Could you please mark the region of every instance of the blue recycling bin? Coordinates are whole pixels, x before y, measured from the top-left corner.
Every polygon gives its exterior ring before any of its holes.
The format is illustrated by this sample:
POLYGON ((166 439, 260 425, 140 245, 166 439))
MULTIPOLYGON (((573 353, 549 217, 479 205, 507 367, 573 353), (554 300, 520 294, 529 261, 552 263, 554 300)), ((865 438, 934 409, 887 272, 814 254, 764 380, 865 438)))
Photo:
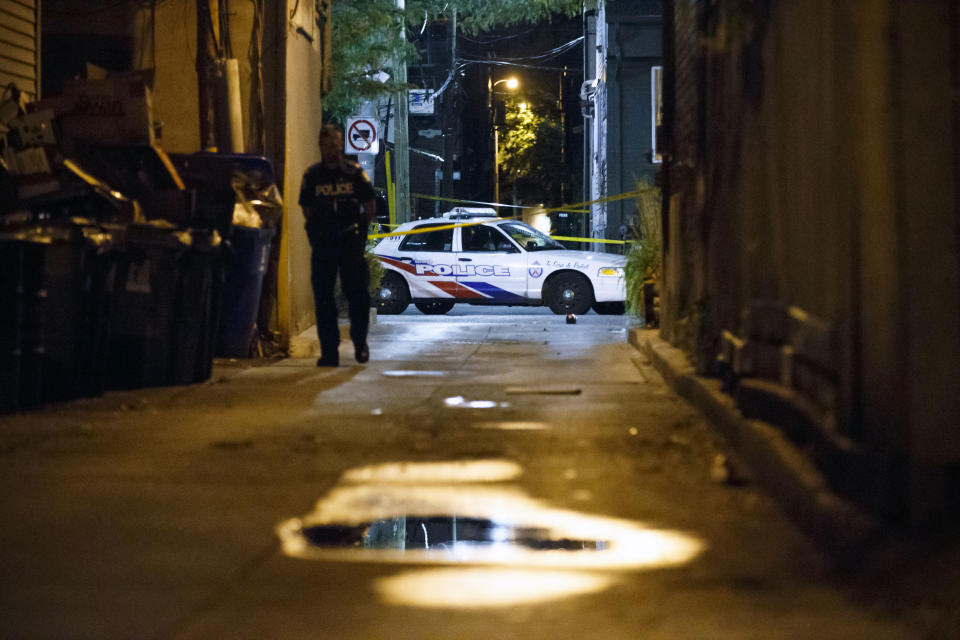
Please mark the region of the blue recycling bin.
POLYGON ((271 244, 275 231, 271 228, 253 228, 234 226, 231 232, 226 260, 226 273, 222 297, 222 304, 216 354, 221 357, 242 358, 252 357, 257 319, 264 276, 268 268, 271 244))

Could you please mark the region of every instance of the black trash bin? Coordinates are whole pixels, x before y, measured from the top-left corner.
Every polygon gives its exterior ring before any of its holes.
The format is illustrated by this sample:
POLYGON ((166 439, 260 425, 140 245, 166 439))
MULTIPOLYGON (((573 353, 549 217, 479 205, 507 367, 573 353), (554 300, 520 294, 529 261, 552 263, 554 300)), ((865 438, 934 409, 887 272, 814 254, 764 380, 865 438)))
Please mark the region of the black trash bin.
POLYGON ((22 357, 22 322, 23 304, 22 300, 23 254, 20 243, 4 237, 0 237, 0 411, 12 411, 20 406, 20 388, 22 357))
POLYGON ((268 268, 273 229, 263 229, 233 226, 227 257, 226 276, 224 284, 221 318, 216 349, 216 354, 223 357, 244 358, 251 357, 264 276, 268 268))
POLYGON ((131 225, 125 229, 123 243, 118 247, 112 309, 113 314, 108 359, 110 389, 129 389, 170 384, 175 348, 174 331, 177 318, 182 260, 190 248, 191 238, 187 232, 161 225, 131 225))
POLYGON ((210 379, 214 354, 214 340, 219 320, 220 301, 223 288, 222 239, 216 230, 202 229, 192 229, 188 231, 191 240, 189 250, 182 254, 179 268, 180 278, 173 339, 174 349, 170 383, 175 384, 190 384, 210 379))
POLYGON ((220 234, 214 230, 177 229, 159 223, 127 226, 122 247, 117 253, 112 310, 112 327, 109 351, 109 384, 111 388, 123 389, 196 383, 208 379, 212 370, 213 349, 223 277, 220 234))
POLYGON ((89 221, 71 219, 49 224, 33 226, 0 236, 0 366, 3 370, 0 380, 4 388, 0 395, 0 408, 7 410, 32 406, 46 402, 100 394, 104 388, 104 356, 109 328, 109 299, 108 284, 112 236, 89 221))
POLYGON ((187 188, 196 191, 195 204, 189 220, 182 222, 182 226, 216 228, 224 238, 230 238, 236 197, 235 178, 240 174, 265 186, 275 183, 275 178, 272 163, 265 157, 252 154, 235 154, 200 152, 191 154, 170 154, 170 159, 187 188))

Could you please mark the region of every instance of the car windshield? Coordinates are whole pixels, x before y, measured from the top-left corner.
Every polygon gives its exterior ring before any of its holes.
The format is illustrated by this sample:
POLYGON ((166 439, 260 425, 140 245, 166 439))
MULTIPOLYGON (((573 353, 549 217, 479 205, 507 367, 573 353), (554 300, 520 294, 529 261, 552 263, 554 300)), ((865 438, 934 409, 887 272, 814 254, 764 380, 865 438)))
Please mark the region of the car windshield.
POLYGON ((565 249, 564 245, 554 240, 545 234, 525 223, 519 222, 509 222, 498 225, 499 229, 505 232, 516 242, 527 251, 561 250, 565 249))

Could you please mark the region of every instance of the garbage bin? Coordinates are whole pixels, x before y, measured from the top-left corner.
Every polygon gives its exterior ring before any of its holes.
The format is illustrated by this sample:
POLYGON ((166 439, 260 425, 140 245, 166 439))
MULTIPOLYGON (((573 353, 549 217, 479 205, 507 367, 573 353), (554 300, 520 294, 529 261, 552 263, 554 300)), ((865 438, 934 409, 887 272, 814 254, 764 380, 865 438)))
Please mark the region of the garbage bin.
POLYGON ((192 229, 187 231, 190 237, 190 248, 180 256, 178 298, 173 338, 174 348, 170 384, 190 384, 208 379, 211 375, 214 352, 214 340, 219 320, 220 300, 223 287, 222 246, 221 238, 217 230, 203 229, 192 229))
POLYGON ((0 407, 7 410, 102 393, 104 386, 103 354, 108 333, 106 284, 112 237, 87 220, 70 219, 46 225, 33 226, 0 236, 0 267, 3 273, 0 289, 0 352, 3 388, 0 407))
POLYGON ((7 238, 0 238, 0 411, 10 411, 20 407, 20 386, 22 355, 22 318, 22 268, 23 255, 18 244, 7 238))
POLYGON ((243 175, 265 186, 275 182, 272 163, 265 157, 252 154, 238 154, 199 152, 191 154, 170 154, 170 159, 187 188, 196 191, 195 204, 189 220, 183 226, 216 228, 224 238, 230 238, 236 196, 234 181, 238 175, 243 175))
POLYGON ((189 249, 192 239, 187 232, 162 225, 137 225, 126 227, 123 241, 117 250, 112 309, 112 328, 108 352, 108 386, 115 389, 127 389, 170 384, 172 364, 176 347, 174 334, 179 298, 182 259, 189 249))
POLYGON ((249 154, 200 153, 171 155, 170 159, 186 186, 197 193, 188 226, 216 229, 227 240, 223 256, 224 281, 218 327, 215 342, 215 354, 226 357, 250 357, 263 285, 263 279, 269 265, 270 245, 280 219, 282 210, 272 165, 266 157, 249 154), (257 212, 264 228, 252 228, 233 223, 237 201, 244 201, 257 212))
POLYGON ((223 357, 246 358, 251 356, 262 289, 263 280, 268 268, 271 243, 274 233, 273 229, 263 229, 233 226, 226 261, 226 273, 223 291, 221 318, 218 335, 216 354, 223 357))

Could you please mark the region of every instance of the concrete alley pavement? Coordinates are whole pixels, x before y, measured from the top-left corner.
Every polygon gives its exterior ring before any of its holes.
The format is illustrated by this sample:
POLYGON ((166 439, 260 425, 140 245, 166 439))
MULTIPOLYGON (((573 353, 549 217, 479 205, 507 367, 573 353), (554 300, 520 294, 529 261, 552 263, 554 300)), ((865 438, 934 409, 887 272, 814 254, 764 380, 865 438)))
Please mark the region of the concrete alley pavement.
POLYGON ((513 315, 456 313, 442 318, 411 314, 380 318, 372 328, 370 363, 355 365, 350 342, 341 346, 341 367, 318 370, 312 358, 218 364, 210 382, 193 386, 121 392, 0 418, 0 573, 0 638, 357 638, 599 638, 812 638, 877 639, 923 637, 922 628, 833 576, 826 561, 762 490, 722 463, 726 448, 704 418, 670 391, 644 356, 628 345, 625 317, 588 314, 571 326, 558 316, 538 311, 513 315), (435 532, 449 518, 486 525, 487 544, 456 543, 437 544, 435 532), (406 552, 365 548, 372 526, 407 522, 406 552))

